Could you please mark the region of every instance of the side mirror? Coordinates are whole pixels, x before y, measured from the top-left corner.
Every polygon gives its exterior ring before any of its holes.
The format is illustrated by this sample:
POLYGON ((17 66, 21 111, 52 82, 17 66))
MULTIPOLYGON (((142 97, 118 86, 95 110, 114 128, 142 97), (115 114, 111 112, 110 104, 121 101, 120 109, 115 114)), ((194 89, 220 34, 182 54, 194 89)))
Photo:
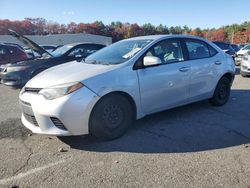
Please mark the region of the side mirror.
POLYGON ((143 62, 144 66, 149 66, 162 64, 162 62, 160 58, 153 56, 146 56, 145 58, 144 56, 143 62))

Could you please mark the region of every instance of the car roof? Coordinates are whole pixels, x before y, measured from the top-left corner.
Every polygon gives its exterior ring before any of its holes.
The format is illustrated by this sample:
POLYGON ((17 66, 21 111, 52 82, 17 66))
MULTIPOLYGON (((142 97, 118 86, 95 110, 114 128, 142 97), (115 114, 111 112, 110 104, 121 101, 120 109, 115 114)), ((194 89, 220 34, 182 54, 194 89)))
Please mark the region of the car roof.
POLYGON ((141 40, 145 39, 152 40, 164 39, 171 38, 185 38, 194 39, 205 40, 204 38, 190 35, 178 34, 170 34, 168 35, 155 35, 141 36, 128 39, 126 40, 136 39, 140 40, 141 38, 141 40))
POLYGON ((231 45, 233 44, 227 43, 229 42, 219 41, 213 41, 213 43, 218 43, 231 45))
POLYGON ((19 44, 11 43, 4 42, 0 42, 0 45, 10 46, 22 48, 19 44))
POLYGON ((63 45, 64 46, 73 46, 74 48, 74 46, 86 44, 97 45, 105 46, 105 45, 91 42, 77 42, 75 43, 71 43, 63 45))

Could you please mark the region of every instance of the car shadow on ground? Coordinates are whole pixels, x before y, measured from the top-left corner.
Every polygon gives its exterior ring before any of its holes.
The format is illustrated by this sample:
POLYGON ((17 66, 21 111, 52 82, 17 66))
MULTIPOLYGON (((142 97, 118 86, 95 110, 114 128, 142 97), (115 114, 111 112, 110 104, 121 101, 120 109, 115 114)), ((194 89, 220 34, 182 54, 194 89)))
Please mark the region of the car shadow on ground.
POLYGON ((222 107, 212 107, 207 101, 203 101, 151 115, 137 121, 123 137, 112 141, 101 141, 91 136, 79 136, 61 137, 58 139, 67 144, 72 148, 85 151, 104 152, 122 152, 145 153, 175 153, 194 152, 218 149, 248 144, 250 143, 250 117, 249 104, 250 90, 233 90, 231 94, 230 101, 222 107))

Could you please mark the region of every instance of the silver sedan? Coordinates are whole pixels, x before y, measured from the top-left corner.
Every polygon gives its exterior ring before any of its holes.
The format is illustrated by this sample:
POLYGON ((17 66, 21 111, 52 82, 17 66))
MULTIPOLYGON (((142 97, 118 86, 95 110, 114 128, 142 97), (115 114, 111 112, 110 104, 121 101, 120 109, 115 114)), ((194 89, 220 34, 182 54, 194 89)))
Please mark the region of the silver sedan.
POLYGON ((91 134, 102 139, 114 139, 124 134, 129 127, 133 125, 133 121, 150 114, 201 100, 209 99, 212 105, 218 106, 223 105, 228 101, 232 83, 234 79, 235 69, 233 59, 212 43, 206 40, 201 38, 183 35, 154 35, 134 38, 123 40, 107 47, 93 54, 81 62, 72 62, 57 66, 47 70, 39 74, 26 84, 20 94, 20 103, 22 110, 22 121, 24 125, 34 133, 61 136, 91 134))

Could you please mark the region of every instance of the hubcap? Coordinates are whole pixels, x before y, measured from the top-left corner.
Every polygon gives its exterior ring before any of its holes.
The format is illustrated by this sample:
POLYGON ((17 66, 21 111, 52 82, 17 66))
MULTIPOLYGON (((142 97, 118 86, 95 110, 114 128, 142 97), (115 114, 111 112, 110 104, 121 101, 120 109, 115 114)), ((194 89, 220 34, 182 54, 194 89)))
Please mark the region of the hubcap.
POLYGON ((123 113, 120 107, 121 106, 115 105, 109 105, 105 107, 104 110, 102 118, 105 123, 106 121, 105 125, 110 128, 116 128, 122 123, 124 116, 123 118, 123 113))

